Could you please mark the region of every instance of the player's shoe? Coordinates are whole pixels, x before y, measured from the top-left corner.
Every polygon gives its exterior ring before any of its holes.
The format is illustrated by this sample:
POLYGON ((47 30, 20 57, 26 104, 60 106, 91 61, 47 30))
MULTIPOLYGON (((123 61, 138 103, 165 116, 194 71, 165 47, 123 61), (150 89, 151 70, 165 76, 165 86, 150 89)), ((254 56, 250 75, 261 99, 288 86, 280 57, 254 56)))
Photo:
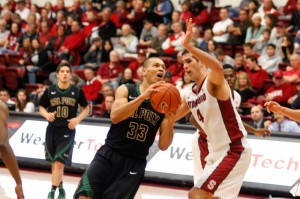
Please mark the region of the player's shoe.
POLYGON ((66 195, 65 191, 63 187, 59 187, 59 194, 57 199, 66 199, 66 195))
POLYGON ((48 195, 47 199, 54 199, 55 195, 55 191, 56 190, 52 189, 51 190, 48 194, 48 195))

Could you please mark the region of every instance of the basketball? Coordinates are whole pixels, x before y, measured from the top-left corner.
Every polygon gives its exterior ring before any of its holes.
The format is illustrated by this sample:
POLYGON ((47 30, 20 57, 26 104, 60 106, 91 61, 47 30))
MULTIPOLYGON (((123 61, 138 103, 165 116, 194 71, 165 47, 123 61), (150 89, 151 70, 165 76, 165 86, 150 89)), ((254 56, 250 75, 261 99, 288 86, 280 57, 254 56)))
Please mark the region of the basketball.
POLYGON ((152 92, 150 96, 150 101, 152 106, 156 111, 164 114, 175 111, 178 109, 181 103, 181 99, 180 94, 177 88, 173 85, 169 83, 166 83, 163 85, 155 88, 159 90, 158 92, 152 92))

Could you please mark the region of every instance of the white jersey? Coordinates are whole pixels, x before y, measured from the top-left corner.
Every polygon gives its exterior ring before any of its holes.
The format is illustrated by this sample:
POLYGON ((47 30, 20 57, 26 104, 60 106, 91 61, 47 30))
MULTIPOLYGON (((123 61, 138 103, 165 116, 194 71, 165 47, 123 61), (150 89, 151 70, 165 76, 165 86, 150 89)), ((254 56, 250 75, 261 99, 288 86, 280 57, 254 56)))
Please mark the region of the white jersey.
POLYGON ((195 186, 196 186, 210 192, 214 193, 214 196, 224 198, 230 198, 238 194, 243 181, 243 177, 250 163, 251 157, 251 149, 246 138, 247 133, 244 127, 241 119, 235 107, 234 102, 230 94, 230 99, 226 100, 219 100, 212 96, 210 94, 207 89, 207 77, 203 82, 202 87, 196 92, 192 90, 186 93, 186 101, 194 117, 205 133, 207 141, 207 149, 208 153, 205 159, 206 163, 203 173, 195 186), (233 183, 229 187, 228 184, 233 183))

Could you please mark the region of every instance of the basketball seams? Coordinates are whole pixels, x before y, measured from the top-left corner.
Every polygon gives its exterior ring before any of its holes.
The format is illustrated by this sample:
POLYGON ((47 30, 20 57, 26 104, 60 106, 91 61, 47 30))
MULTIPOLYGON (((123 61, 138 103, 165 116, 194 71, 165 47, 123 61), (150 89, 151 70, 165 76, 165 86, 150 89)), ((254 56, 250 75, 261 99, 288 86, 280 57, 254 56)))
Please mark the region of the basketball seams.
POLYGON ((174 85, 167 83, 162 86, 157 88, 160 91, 151 93, 150 97, 150 101, 153 108, 157 111, 162 113, 162 108, 164 111, 163 115, 164 114, 169 112, 174 111, 179 107, 179 105, 181 102, 180 94, 178 90, 174 85), (162 106, 163 101, 167 106, 162 106))

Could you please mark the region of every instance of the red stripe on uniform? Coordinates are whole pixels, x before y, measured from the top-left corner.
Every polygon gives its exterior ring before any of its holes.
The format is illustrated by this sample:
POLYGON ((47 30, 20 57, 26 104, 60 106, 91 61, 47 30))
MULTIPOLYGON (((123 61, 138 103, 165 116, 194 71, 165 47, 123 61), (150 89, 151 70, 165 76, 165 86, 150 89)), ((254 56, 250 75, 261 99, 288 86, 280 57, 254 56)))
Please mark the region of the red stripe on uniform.
POLYGON ((204 168, 206 164, 205 158, 206 158, 209 152, 208 149, 207 139, 205 138, 207 138, 206 134, 200 131, 199 132, 200 135, 198 139, 198 144, 200 151, 200 158, 202 167, 204 170, 204 168))
POLYGON ((230 148, 226 155, 212 174, 208 178, 204 183, 201 188, 202 189, 208 192, 214 193, 218 187, 232 170, 240 158, 241 154, 244 149, 242 145, 241 138, 245 136, 239 128, 235 113, 230 99, 229 99, 225 101, 218 101, 219 106, 227 133, 231 140, 230 148))

